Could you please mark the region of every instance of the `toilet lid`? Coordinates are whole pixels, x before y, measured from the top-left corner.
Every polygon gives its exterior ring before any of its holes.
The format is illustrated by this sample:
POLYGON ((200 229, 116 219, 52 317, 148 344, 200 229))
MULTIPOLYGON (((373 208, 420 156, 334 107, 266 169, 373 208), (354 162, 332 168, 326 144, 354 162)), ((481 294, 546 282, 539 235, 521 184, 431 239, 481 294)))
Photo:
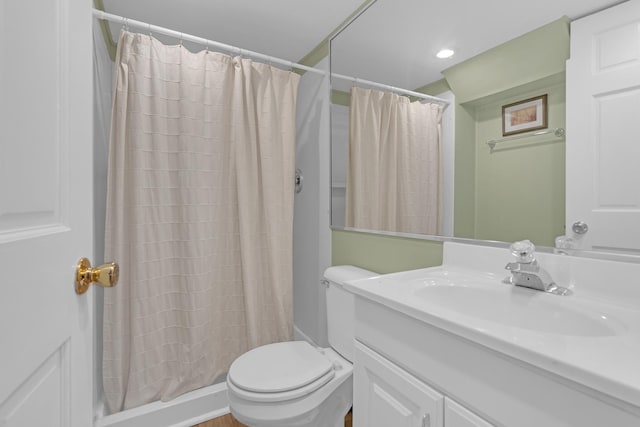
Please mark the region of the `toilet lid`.
POLYGON ((229 369, 228 376, 235 386, 246 391, 261 393, 271 393, 284 392, 298 389, 315 382, 321 378, 333 374, 330 360, 305 341, 295 341, 270 344, 255 348, 244 354, 235 360, 229 369))
POLYGON ((293 390, 280 392, 254 392, 245 390, 236 386, 230 378, 227 379, 228 392, 242 399, 255 402, 266 402, 273 403, 296 399, 307 395, 316 391, 334 378, 335 372, 332 370, 318 379, 302 387, 293 390))

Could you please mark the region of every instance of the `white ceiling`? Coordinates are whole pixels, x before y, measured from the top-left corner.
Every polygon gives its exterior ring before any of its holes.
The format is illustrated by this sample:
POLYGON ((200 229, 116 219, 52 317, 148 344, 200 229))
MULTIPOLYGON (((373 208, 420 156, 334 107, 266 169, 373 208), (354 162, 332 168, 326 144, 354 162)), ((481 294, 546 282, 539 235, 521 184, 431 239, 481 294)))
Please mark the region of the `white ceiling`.
MULTIPOLYGON (((437 2, 422 0, 377 0, 367 11, 335 38, 332 44, 332 66, 336 72, 409 89, 413 89, 441 78, 440 71, 454 64, 566 15, 574 19, 621 2, 621 0, 444 0, 437 2), (457 52, 453 58, 444 60, 435 59, 435 54, 442 46, 453 49, 457 52)), ((362 4, 363 0, 104 0, 105 10, 115 14, 293 61, 298 61, 313 49, 345 19, 362 4)), ((120 25, 114 25, 117 34, 120 25)))
MULTIPOLYGON (((104 0, 105 11, 111 13, 227 44, 295 62, 301 59, 313 49, 362 4, 364 0, 104 0)), ((121 25, 111 25, 114 36, 119 32, 121 25)))
POLYGON ((332 41, 332 71, 407 89, 414 89, 442 78, 441 71, 449 67, 564 16, 575 19, 621 2, 621 0, 442 0, 437 3, 423 0, 379 0, 332 41), (456 51, 453 57, 445 60, 436 58, 436 52, 445 47, 456 51))

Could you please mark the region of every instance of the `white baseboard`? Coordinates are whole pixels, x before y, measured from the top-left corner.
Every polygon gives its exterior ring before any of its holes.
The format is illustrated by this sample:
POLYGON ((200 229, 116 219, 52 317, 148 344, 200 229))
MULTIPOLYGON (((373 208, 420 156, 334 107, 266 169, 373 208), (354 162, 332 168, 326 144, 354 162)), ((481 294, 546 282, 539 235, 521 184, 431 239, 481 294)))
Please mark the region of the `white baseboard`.
POLYGON ((223 382, 187 393, 168 402, 155 402, 98 419, 94 423, 95 427, 188 427, 229 413, 226 383, 223 382))

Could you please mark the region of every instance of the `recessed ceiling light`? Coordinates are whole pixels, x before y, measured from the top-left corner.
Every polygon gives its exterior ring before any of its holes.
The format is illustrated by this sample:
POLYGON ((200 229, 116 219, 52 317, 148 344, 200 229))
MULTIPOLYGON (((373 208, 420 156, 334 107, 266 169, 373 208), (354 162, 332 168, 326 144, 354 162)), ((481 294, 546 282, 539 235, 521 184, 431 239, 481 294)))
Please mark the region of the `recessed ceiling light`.
POLYGON ((448 58, 454 55, 454 51, 450 49, 442 49, 436 54, 437 58, 443 59, 448 58))

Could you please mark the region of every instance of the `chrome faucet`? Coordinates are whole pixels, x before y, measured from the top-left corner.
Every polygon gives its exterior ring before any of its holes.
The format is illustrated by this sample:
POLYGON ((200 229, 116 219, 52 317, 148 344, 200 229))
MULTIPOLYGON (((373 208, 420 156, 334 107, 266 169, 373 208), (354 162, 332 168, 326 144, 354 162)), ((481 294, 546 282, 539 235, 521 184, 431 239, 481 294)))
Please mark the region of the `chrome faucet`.
POLYGON ((517 261, 508 263, 504 268, 511 272, 511 276, 504 279, 505 283, 560 295, 566 295, 570 293, 569 289, 563 288, 556 285, 548 272, 541 267, 534 256, 535 247, 533 243, 528 240, 513 242, 510 248, 512 253, 515 257, 517 261))

